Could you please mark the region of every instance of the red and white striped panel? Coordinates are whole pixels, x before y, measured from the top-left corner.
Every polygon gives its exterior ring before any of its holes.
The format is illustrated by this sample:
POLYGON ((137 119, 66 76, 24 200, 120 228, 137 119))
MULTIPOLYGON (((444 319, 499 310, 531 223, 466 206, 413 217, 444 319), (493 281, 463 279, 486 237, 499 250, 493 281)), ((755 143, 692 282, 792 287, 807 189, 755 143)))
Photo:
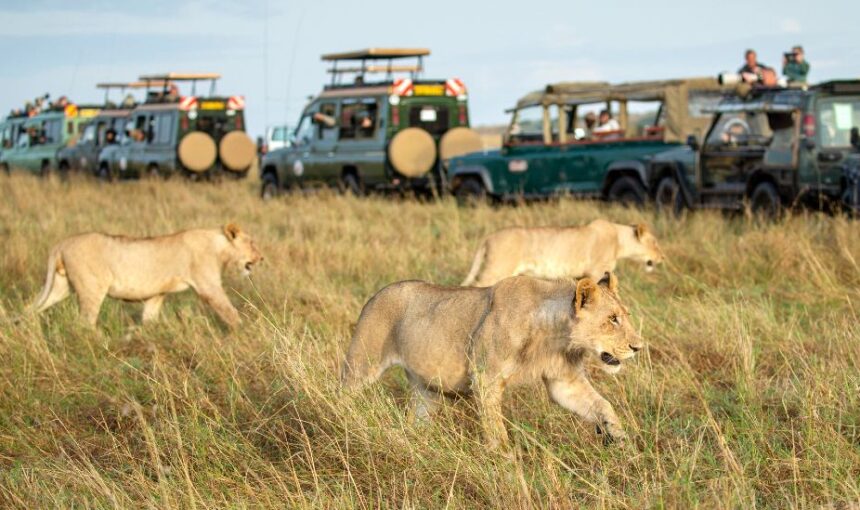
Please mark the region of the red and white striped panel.
POLYGON ((179 110, 187 111, 192 109, 196 109, 198 105, 198 99, 193 96, 184 96, 180 98, 179 105, 179 110))
POLYGON ((414 85, 411 79, 400 78, 394 81, 391 90, 391 94, 399 96, 406 96, 412 94, 414 90, 414 85))
POLYGON ((446 95, 451 96, 458 97, 466 93, 466 88, 462 80, 458 78, 450 78, 445 82, 446 95))
POLYGON ((245 100, 244 96, 232 96, 228 98, 227 105, 227 109, 232 110, 240 110, 244 109, 245 105, 245 100))

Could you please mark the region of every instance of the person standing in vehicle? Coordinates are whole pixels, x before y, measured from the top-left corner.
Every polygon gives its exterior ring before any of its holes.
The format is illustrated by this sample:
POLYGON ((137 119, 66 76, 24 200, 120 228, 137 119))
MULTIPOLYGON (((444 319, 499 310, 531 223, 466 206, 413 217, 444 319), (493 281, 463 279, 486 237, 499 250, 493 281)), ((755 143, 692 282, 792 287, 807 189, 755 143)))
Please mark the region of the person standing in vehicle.
POLYGON ((804 51, 801 45, 797 45, 792 48, 791 52, 784 54, 783 63, 783 74, 789 83, 794 83, 805 84, 807 81, 807 77, 810 67, 809 63, 805 59, 804 51))
POLYGON ((749 80, 745 79, 744 81, 762 81, 762 75, 764 71, 770 68, 766 65, 757 61, 757 54, 752 48, 745 51, 745 63, 738 71, 739 74, 744 75, 755 75, 758 80, 749 80))

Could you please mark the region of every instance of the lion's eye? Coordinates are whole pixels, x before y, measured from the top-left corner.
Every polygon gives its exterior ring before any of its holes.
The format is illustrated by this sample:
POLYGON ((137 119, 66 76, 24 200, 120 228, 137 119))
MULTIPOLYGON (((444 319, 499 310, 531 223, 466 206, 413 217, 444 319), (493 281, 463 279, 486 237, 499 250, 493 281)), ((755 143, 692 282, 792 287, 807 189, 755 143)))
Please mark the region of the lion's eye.
POLYGON ((620 322, 617 315, 611 315, 609 319, 610 323, 617 326, 620 325, 620 322))

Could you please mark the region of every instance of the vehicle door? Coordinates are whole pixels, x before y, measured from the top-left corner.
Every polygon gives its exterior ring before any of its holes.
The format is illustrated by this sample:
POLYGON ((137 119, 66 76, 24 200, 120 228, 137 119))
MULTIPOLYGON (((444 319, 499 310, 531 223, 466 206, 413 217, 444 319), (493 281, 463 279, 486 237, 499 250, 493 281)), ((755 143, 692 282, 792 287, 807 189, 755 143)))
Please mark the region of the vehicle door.
POLYGON ((519 109, 513 112, 511 121, 506 138, 505 158, 506 166, 499 181, 504 189, 503 193, 526 195, 542 194, 552 180, 551 176, 547 174, 546 157, 552 149, 544 143, 543 124, 544 108, 539 105, 519 109))
POLYGON ((336 148, 336 163, 338 172, 343 167, 355 167, 364 183, 374 183, 384 180, 385 148, 385 124, 381 114, 381 98, 372 97, 370 98, 351 98, 342 100, 340 107, 338 142, 336 148))
POLYGON ((771 139, 772 134, 768 126, 766 113, 759 111, 724 112, 718 115, 706 139, 701 152, 699 175, 700 188, 702 192, 714 192, 736 194, 743 194, 746 189, 746 179, 752 168, 760 166, 767 146, 771 139))
POLYGON ((103 137, 106 130, 106 120, 99 119, 89 123, 85 126, 80 138, 72 151, 70 151, 70 157, 68 163, 71 169, 87 171, 94 167, 94 164, 97 160, 100 136, 103 140, 103 137))
POLYGON ((145 170, 148 171, 153 168, 162 173, 170 173, 176 171, 176 146, 173 142, 176 136, 177 122, 177 111, 163 111, 154 113, 150 118, 146 141, 147 145, 145 170))
POLYGON ((335 99, 319 101, 318 109, 313 118, 314 127, 312 148, 315 172, 316 177, 322 181, 329 183, 337 182, 340 178, 341 168, 336 156, 336 151, 339 131, 338 118, 338 104, 335 99))
POLYGON ((29 127, 22 123, 16 125, 13 131, 14 139, 8 152, 4 150, 4 156, 7 161, 10 168, 27 169, 24 165, 25 158, 30 148, 31 136, 29 127))
POLYGON ((304 112, 296 128, 291 150, 286 151, 287 156, 284 162, 286 168, 284 184, 296 183, 301 186, 319 180, 320 171, 317 156, 313 149, 317 127, 314 121, 314 116, 318 111, 318 104, 312 104, 304 112))
POLYGON ((121 173, 132 176, 137 176, 142 175, 147 164, 146 158, 147 152, 147 138, 152 120, 152 114, 148 112, 138 112, 132 118, 130 123, 128 143, 123 146, 119 159, 118 164, 121 173))
POLYGON ((819 98, 815 105, 816 118, 815 131, 816 138, 814 154, 810 154, 810 161, 808 165, 811 169, 804 172, 806 184, 824 187, 834 186, 840 182, 845 157, 856 149, 851 146, 851 129, 860 127, 860 96, 839 95, 819 98))

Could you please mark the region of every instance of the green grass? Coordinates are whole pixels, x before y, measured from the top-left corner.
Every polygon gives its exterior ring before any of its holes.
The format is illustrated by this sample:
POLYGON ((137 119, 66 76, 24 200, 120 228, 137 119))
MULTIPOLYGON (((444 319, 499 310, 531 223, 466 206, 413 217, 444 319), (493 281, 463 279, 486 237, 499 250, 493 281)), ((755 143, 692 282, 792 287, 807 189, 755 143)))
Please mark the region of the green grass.
POLYGON ((429 204, 374 198, 359 200, 323 194, 261 203, 254 182, 197 185, 185 182, 100 184, 84 181, 62 184, 18 176, 0 177, 0 441, 0 507, 90 507, 220 508, 231 507, 367 507, 856 508, 860 503, 860 327, 858 320, 860 225, 841 218, 802 214, 768 226, 706 212, 675 220, 588 202, 563 201, 526 207, 459 209, 450 201, 429 204), (505 402, 514 458, 484 447, 471 401, 451 401, 431 425, 414 426, 408 416, 408 391, 402 372, 393 369, 379 384, 355 397, 340 393, 337 382, 339 365, 362 305, 379 287, 396 280, 418 278, 448 284, 460 283, 481 236, 503 226, 579 224, 598 217, 653 224, 670 262, 650 275, 634 264, 621 262, 618 273, 622 293, 649 347, 615 378, 595 371, 593 384, 615 406, 633 440, 630 448, 604 447, 592 428, 549 401, 542 387, 514 389, 505 402), (186 228, 217 226, 233 220, 255 236, 267 259, 250 280, 227 274, 225 284, 243 316, 244 327, 231 333, 191 293, 169 297, 161 322, 140 326, 140 305, 106 301, 97 330, 79 325, 73 298, 37 317, 15 320, 42 286, 48 248, 65 236, 88 230, 151 236, 186 228))

